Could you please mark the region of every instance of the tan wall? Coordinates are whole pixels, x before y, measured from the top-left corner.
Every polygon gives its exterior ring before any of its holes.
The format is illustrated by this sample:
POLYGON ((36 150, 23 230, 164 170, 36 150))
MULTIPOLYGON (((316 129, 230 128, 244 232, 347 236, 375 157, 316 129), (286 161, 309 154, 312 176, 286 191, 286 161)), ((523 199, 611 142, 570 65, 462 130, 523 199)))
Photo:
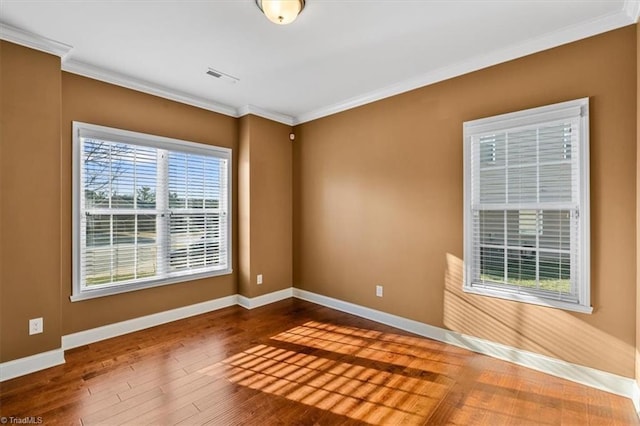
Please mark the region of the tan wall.
POLYGON ((248 297, 251 292, 252 283, 251 282, 251 198, 250 159, 251 137, 250 116, 248 115, 238 119, 239 136, 238 159, 238 192, 239 196, 238 207, 238 220, 237 224, 239 244, 238 252, 239 260, 238 293, 248 297))
POLYGON ((634 377, 635 329, 635 297, 635 245, 636 171, 636 26, 631 26, 476 72, 298 126, 299 139, 294 146, 294 285, 303 289, 457 331, 629 377, 634 377), (591 263, 593 315, 588 315, 466 294, 461 291, 463 243, 463 159, 462 126, 464 121, 588 96, 591 100, 591 263), (375 297, 375 285, 384 285, 384 298, 375 297))
POLYGON ((0 152, 0 266, 0 363, 60 347, 60 115, 61 107, 60 84, 60 61, 58 57, 0 41, 0 152), (28 336, 28 320, 38 317, 44 318, 44 333, 28 336))
MULTIPOLYGON (((69 299, 71 292, 71 157, 71 137, 72 121, 79 121, 168 137, 232 148, 234 175, 236 177, 238 132, 236 119, 182 104, 67 73, 62 73, 62 146, 61 153, 62 187, 60 192, 62 220, 61 230, 62 272, 62 331, 63 335, 234 294, 237 290, 237 272, 229 275, 192 281, 117 295, 72 303, 69 299)), ((233 223, 237 218, 237 179, 233 180, 233 223)), ((237 247, 237 227, 234 227, 233 248, 237 247)), ((237 271, 237 250, 233 254, 234 271, 237 271)))
POLYGON ((252 116, 240 120, 60 71, 59 58, 4 42, 1 46, 2 95, 0 104, 2 124, 0 152, 0 186, 2 193, 0 208, 1 239, 0 250, 0 331, 0 363, 60 347, 60 337, 67 334, 238 293, 238 278, 248 282, 241 293, 251 297, 290 287, 292 282, 292 182, 292 145, 288 137, 291 127, 252 116), (234 274, 77 302, 70 302, 72 269, 71 210, 71 128, 73 120, 232 148, 235 171, 247 169, 250 187, 243 195, 255 209, 247 211, 246 228, 238 208, 238 173, 234 172, 233 189, 233 260, 234 274), (45 334, 28 337, 28 318, 44 317, 45 334), (239 228, 252 238, 246 239, 247 247, 243 247, 238 237, 239 228), (254 281, 257 273, 264 274, 264 284, 258 287, 254 281), (238 248, 248 253, 245 265, 238 248), (250 153, 256 161, 249 165, 250 153))
POLYGON ((636 111, 636 132, 637 136, 636 143, 636 237, 636 312, 635 316, 636 320, 636 353, 635 357, 636 363, 635 378, 640 385, 640 27, 636 25, 636 111))
POLYGON ((247 297, 254 297, 291 287, 292 283, 292 142, 288 139, 292 127, 248 114, 240 120, 240 153, 239 176, 241 200, 240 211, 240 238, 241 274, 239 284, 239 293, 247 297), (257 274, 263 274, 263 284, 257 285, 257 274))

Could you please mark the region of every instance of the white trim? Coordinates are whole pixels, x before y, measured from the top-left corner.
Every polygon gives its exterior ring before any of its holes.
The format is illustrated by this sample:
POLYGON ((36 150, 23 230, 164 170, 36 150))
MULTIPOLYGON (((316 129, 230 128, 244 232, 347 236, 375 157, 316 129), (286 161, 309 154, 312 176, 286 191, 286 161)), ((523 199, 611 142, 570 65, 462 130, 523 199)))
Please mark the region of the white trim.
POLYGON ((640 387, 637 381, 634 381, 631 399, 634 405, 634 407, 639 417, 640 417, 640 387))
POLYGON ((354 315, 420 335, 432 338, 439 341, 445 341, 447 331, 440 328, 416 321, 369 308, 300 289, 294 287, 293 292, 294 297, 354 315))
POLYGON ((238 300, 237 304, 242 307, 246 309, 252 309, 266 305, 283 300, 293 297, 293 288, 288 288, 252 298, 249 298, 242 295, 238 295, 238 300))
MULTIPOLYGON (((72 239, 73 253, 72 258, 73 272, 71 301, 73 302, 160 286, 174 284, 204 278, 231 274, 232 256, 232 155, 232 149, 223 147, 175 139, 166 137, 73 121, 72 126, 73 160, 72 176, 73 176, 72 195, 73 213, 72 218, 73 226, 72 239), (221 203, 225 208, 219 206, 217 210, 222 214, 226 214, 226 223, 224 231, 224 241, 220 241, 226 249, 225 264, 216 269, 211 269, 200 272, 190 270, 173 272, 168 271, 165 267, 161 267, 162 274, 146 279, 132 279, 127 282, 115 283, 105 286, 97 286, 89 288, 85 284, 83 256, 86 249, 82 223, 85 212, 90 211, 85 207, 84 192, 84 167, 82 155, 85 138, 97 139, 153 148, 158 153, 162 150, 196 154, 227 161, 225 185, 221 183, 222 190, 221 203)), ((165 192, 156 197, 166 210, 149 209, 148 214, 157 214, 163 221, 169 216, 164 213, 171 213, 166 200, 168 193, 165 187, 165 192)), ((156 178, 156 185, 167 179, 168 168, 166 157, 158 155, 156 161, 159 174, 162 169, 166 176, 156 178)), ((111 214, 117 210, 110 209, 93 209, 92 213, 111 214)), ((162 265, 166 260, 166 252, 158 254, 158 264, 162 265)), ((166 229, 166 222, 163 226, 158 225, 158 229, 166 229)))
POLYGON ((640 0, 625 0, 624 4, 623 9, 627 16, 631 19, 633 23, 637 23, 640 16, 640 0))
POLYGON ((4 381, 58 365, 64 364, 65 362, 63 348, 57 349, 17 359, 2 363, 0 363, 0 381, 4 381))
POLYGON ((463 123, 464 137, 470 134, 481 134, 503 130, 531 126, 536 124, 582 117, 588 118, 589 97, 583 97, 578 99, 511 112, 467 121, 463 123))
POLYGON ((148 328, 174 321, 236 305, 249 309, 255 308, 289 298, 293 296, 293 288, 288 288, 282 290, 251 298, 237 294, 175 309, 132 319, 63 336, 62 337, 62 348, 66 350, 148 328))
POLYGON ((0 23, 0 39, 54 55, 62 58, 63 60, 72 50, 74 47, 24 30, 4 23, 0 23))
POLYGON ((66 350, 107 339, 178 320, 232 306, 237 304, 237 295, 233 295, 200 303, 153 314, 95 328, 63 336, 62 337, 62 348, 66 350))
POLYGON ((239 295, 233 295, 171 310, 129 320, 68 335, 62 337, 62 348, 7 362, 0 364, 0 381, 6 380, 65 363, 63 351, 73 348, 170 322, 232 306, 237 304, 248 309, 294 297, 394 327, 419 335, 504 360, 549 374, 632 399, 637 411, 640 412, 640 388, 635 380, 591 368, 578 365, 448 330, 351 303, 295 288, 289 288, 253 298, 249 298, 239 295))
POLYGON ((289 288, 263 295, 255 298, 247 298, 237 294, 136 318, 71 334, 62 336, 62 348, 6 362, 0 364, 0 382, 65 363, 64 351, 110 338, 116 337, 159 325, 237 305, 250 309, 265 305, 292 297, 294 289, 289 288))
POLYGON ((238 108, 181 92, 153 83, 94 66, 69 58, 73 46, 49 39, 0 22, 0 39, 15 43, 59 56, 63 59, 62 70, 156 96, 237 118, 248 114, 252 114, 288 125, 297 125, 344 111, 471 72, 612 30, 637 22, 640 14, 640 0, 625 0, 622 10, 591 21, 570 27, 485 55, 476 57, 379 89, 350 98, 337 103, 319 108, 293 117, 251 105, 246 105, 238 108))
POLYGON ((301 114, 293 117, 251 105, 246 105, 238 108, 174 90, 157 84, 91 65, 70 58, 71 46, 0 22, 0 39, 5 40, 62 57, 62 70, 156 96, 237 118, 249 114, 257 115, 274 121, 293 126, 341 112, 422 87, 538 52, 636 23, 640 14, 640 0, 626 0, 620 12, 609 14, 594 20, 576 25, 503 49, 456 63, 404 81, 301 114))
POLYGON ((70 59, 62 63, 62 70, 68 72, 134 90, 211 111, 236 118, 238 114, 235 108, 231 106, 188 94, 140 79, 135 78, 113 71, 107 70, 72 59, 70 59))
MULTIPOLYGON (((465 266, 463 274, 463 290, 468 293, 534 304, 589 314, 593 312, 590 296, 590 243, 589 222, 590 218, 589 203, 589 97, 498 115, 463 122, 464 192, 464 252, 465 266), (477 182, 478 165, 473 162, 477 149, 478 137, 496 132, 512 132, 518 129, 531 128, 558 123, 559 120, 571 122, 578 126, 576 151, 571 158, 572 169, 577 168, 578 175, 571 175, 572 191, 577 189, 579 193, 569 202, 557 204, 559 209, 569 208, 576 204, 580 216, 571 220, 578 223, 579 236, 572 231, 570 248, 571 262, 571 278, 576 281, 577 290, 576 301, 568 300, 557 300, 542 293, 532 291, 528 295, 506 289, 487 286, 479 280, 475 254, 479 247, 475 237, 476 233, 474 210, 488 208, 488 204, 480 205, 479 188, 473 189, 477 182)), ((519 203, 516 208, 545 209, 550 207, 547 203, 519 203)), ((495 210, 504 210, 509 204, 495 203, 495 210)))
POLYGON ((238 111, 238 117, 246 116, 250 114, 254 115, 290 126, 294 125, 295 121, 294 117, 287 115, 275 112, 270 111, 266 109, 252 105, 246 105, 239 108, 238 111))
POLYGON ((564 379, 633 399, 635 404, 639 394, 636 381, 630 378, 579 365, 542 355, 444 329, 358 305, 299 289, 293 288, 294 297, 321 305, 384 324, 449 344, 510 362, 564 379))
MULTIPOLYGON (((143 281, 136 283, 114 285, 96 289, 77 290, 77 294, 73 294, 68 298, 72 302, 78 302, 108 296, 132 292, 151 288, 184 283, 190 281, 227 275, 232 275, 233 269, 223 269, 225 270, 212 271, 201 273, 174 276, 162 279, 155 280, 143 281)), ((73 283, 74 287, 72 291, 76 291, 76 286, 80 288, 80 269, 74 267, 73 276, 74 280, 73 283)), ((81 256, 79 249, 73 251, 73 264, 77 265, 81 256)))
MULTIPOLYGON (((464 286, 462 290, 466 293, 497 298, 524 303, 532 304, 586 314, 593 314, 593 306, 586 306, 576 303, 566 301, 540 297, 528 294, 521 294, 504 290, 472 286, 464 286)), ((465 277, 467 276, 467 272, 465 269, 465 277)))
POLYGON ((73 49, 73 46, 35 34, 25 30, 0 22, 0 39, 4 40, 61 57, 62 61, 61 69, 65 71, 134 90, 193 106, 236 118, 240 116, 236 108, 231 106, 188 94, 143 80, 81 62, 70 58, 69 55, 73 49))
MULTIPOLYGON (((622 11, 606 15, 595 20, 565 28, 555 32, 538 37, 510 47, 472 58, 430 72, 421 76, 413 78, 339 102, 335 104, 297 115, 294 119, 294 124, 297 125, 364 105, 465 74, 559 46, 629 25, 636 22, 629 16, 629 12, 622 11)), ((636 0, 626 0, 635 2, 636 0)))

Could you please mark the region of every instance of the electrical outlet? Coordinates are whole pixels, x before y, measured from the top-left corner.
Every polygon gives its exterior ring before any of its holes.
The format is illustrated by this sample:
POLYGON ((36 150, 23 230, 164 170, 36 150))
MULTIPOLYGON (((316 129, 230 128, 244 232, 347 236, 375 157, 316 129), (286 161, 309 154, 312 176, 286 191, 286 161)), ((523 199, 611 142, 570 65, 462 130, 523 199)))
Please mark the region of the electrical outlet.
POLYGON ((262 274, 258 274, 257 277, 257 284, 260 285, 263 283, 263 276, 262 274))
POLYGON ((379 297, 383 297, 383 286, 381 285, 377 285, 376 288, 376 296, 379 297))
POLYGON ((43 332, 43 318, 36 318, 34 319, 30 319, 29 322, 29 335, 39 334, 43 332))

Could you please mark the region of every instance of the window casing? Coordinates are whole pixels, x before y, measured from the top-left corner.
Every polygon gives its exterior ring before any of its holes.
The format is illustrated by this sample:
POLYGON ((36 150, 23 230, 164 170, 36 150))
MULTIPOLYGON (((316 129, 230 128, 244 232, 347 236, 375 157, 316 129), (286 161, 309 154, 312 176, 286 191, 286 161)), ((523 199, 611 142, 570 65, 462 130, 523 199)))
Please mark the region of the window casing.
POLYGON ((464 169, 465 173, 464 248, 465 265, 464 290, 468 292, 571 310, 591 314, 589 264, 589 127, 588 98, 586 98, 464 123, 464 169))
POLYGON ((217 147, 78 122, 73 122, 73 288, 71 300, 75 301, 206 277, 231 273, 231 149, 217 147))

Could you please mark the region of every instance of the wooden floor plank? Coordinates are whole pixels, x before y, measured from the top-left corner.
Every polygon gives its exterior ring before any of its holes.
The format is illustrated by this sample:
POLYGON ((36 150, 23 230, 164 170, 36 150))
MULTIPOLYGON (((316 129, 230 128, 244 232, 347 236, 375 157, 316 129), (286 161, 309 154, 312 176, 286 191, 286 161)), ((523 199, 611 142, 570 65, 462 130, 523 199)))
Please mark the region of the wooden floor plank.
POLYGON ((160 409, 149 412, 142 416, 137 417, 130 422, 123 424, 135 425, 133 426, 148 425, 171 425, 179 423, 195 415, 200 411, 191 403, 175 409, 175 404, 171 404, 161 407, 160 409))
POLYGON ((451 346, 297 299, 290 299, 249 311, 239 307, 231 307, 70 350, 65 353, 66 364, 0 383, 0 416, 41 416, 44 424, 79 425, 160 425, 245 424, 268 425, 317 424, 340 425, 372 424, 461 425, 533 424, 538 425, 640 425, 632 403, 624 398, 451 346))

